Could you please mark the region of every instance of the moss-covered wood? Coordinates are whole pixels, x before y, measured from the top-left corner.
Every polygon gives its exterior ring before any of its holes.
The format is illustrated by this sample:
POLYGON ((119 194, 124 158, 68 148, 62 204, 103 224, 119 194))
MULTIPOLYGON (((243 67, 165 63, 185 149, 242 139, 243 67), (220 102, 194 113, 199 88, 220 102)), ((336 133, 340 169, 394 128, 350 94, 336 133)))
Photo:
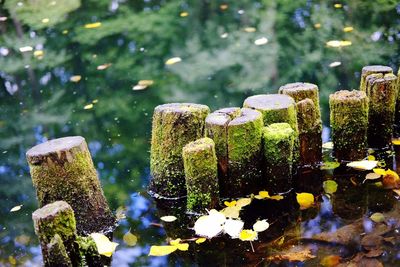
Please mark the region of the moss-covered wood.
POLYGON ((320 162, 322 158, 322 124, 319 100, 319 90, 316 84, 298 82, 296 83, 289 83, 279 88, 279 93, 291 96, 296 101, 299 136, 299 141, 300 145, 299 149, 300 153, 300 165, 311 165, 320 162))
POLYGON ((39 239, 42 250, 44 265, 48 267, 55 266, 76 266, 82 260, 78 257, 79 253, 75 246, 75 241, 77 236, 74 212, 70 205, 64 201, 57 201, 47 205, 37 210, 31 215, 34 222, 34 226, 35 232, 39 239))
POLYGON ((368 118, 369 122, 368 127, 368 143, 369 147, 378 148, 387 148, 391 146, 391 141, 393 133, 393 127, 395 115, 395 110, 397 94, 397 78, 393 73, 384 74, 380 73, 378 74, 372 74, 366 77, 366 92, 369 99, 369 113, 368 118))
POLYGON ((367 96, 365 92, 355 90, 351 91, 343 90, 330 95, 329 99, 330 111, 330 121, 332 134, 331 134, 334 147, 334 154, 337 159, 342 160, 359 160, 366 157, 368 120, 368 113, 369 105, 367 96))
POLYGON ((298 136, 299 132, 298 129, 297 116, 296 105, 295 100, 291 97, 287 95, 283 94, 263 94, 249 97, 245 100, 243 106, 249 108, 257 110, 261 112, 263 116, 264 125, 267 126, 274 123, 280 123, 285 122, 289 124, 294 131, 296 136, 295 141, 294 150, 294 154, 293 158, 295 165, 299 162, 299 143, 298 136))
POLYGON ((400 136, 400 68, 398 69, 397 78, 397 95, 396 104, 395 121, 395 126, 396 130, 395 134, 397 137, 400 136))
POLYGON ((185 103, 174 103, 157 106, 154 110, 152 128, 151 151, 151 157, 150 166, 152 177, 150 188, 152 191, 164 197, 180 197, 186 194, 183 162, 182 155, 182 148, 188 143, 200 138, 204 136, 204 131, 205 119, 209 112, 209 108, 204 105, 185 103))
POLYGON ((91 156, 84 138, 79 136, 75 136, 56 139, 40 144, 30 149, 26 154, 27 160, 29 164, 33 184, 36 189, 37 196, 40 207, 58 200, 64 200, 73 208, 77 222, 77 229, 79 234, 86 235, 95 232, 109 232, 113 230, 116 222, 104 196, 91 156))
POLYGON ((261 161, 261 145, 263 121, 261 112, 246 108, 242 108, 240 116, 233 118, 228 125, 227 132, 228 165, 229 178, 226 185, 225 191, 229 197, 240 196, 253 192, 256 185, 261 177, 261 169, 260 165, 261 161))
POLYGON ((219 200, 219 195, 217 159, 215 151, 215 145, 213 140, 206 137, 189 143, 184 147, 182 152, 183 154, 184 167, 186 180, 187 198, 187 209, 191 211, 202 211, 209 210, 217 207, 219 200))
POLYGON ((264 174, 268 190, 271 190, 277 192, 283 192, 289 190, 292 185, 292 175, 293 153, 294 141, 296 136, 294 131, 288 123, 275 123, 263 128, 263 133, 262 137, 263 143, 264 170, 264 174))
POLYGON ((366 66, 362 68, 359 91, 360 90, 362 91, 366 91, 366 86, 367 88, 366 82, 366 78, 371 74, 382 74, 393 73, 393 69, 387 66, 377 65, 369 65, 371 66, 366 66))

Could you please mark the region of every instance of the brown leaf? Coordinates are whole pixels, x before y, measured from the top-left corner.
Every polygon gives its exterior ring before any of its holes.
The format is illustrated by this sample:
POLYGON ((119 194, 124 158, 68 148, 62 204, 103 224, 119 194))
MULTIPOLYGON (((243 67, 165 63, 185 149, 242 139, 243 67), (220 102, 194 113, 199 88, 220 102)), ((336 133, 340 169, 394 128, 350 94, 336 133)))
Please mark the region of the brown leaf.
POLYGON ((374 250, 378 249, 381 245, 383 241, 383 237, 375 234, 366 234, 361 240, 361 244, 365 250, 374 250))
POLYGON ((287 260, 292 262, 295 261, 301 261, 301 262, 317 257, 312 254, 310 249, 305 249, 301 251, 293 251, 282 254, 275 255, 268 257, 268 260, 274 261, 278 261, 287 260))

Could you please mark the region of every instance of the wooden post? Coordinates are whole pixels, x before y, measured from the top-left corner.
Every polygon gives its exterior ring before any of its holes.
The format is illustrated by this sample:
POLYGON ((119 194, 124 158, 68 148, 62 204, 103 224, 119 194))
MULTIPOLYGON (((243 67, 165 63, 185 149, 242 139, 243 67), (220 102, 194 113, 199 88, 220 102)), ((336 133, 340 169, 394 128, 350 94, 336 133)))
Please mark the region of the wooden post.
POLYGON ((294 166, 299 162, 299 146, 300 146, 298 138, 299 134, 298 128, 297 117, 296 104, 293 98, 287 95, 281 94, 263 94, 249 97, 245 100, 243 106, 249 108, 257 110, 261 112, 263 116, 264 125, 267 126, 274 123, 278 123, 285 122, 289 124, 295 133, 294 156, 293 154, 294 166))
POLYGON ((366 66, 362 68, 359 91, 366 91, 366 86, 367 88, 366 82, 366 78, 371 74, 376 74, 380 73, 382 74, 393 73, 393 69, 387 66, 377 65, 372 65, 370 66, 366 66))
POLYGON ((73 210, 70 205, 64 201, 57 201, 47 205, 35 211, 32 215, 34 223, 35 232, 39 239, 41 245, 44 265, 48 267, 53 266, 76 266, 80 261, 79 254, 74 245, 76 238, 76 223, 73 210))
POLYGON ((26 156, 30 167, 30 171, 40 207, 58 200, 63 200, 70 204, 76 215, 78 235, 87 235, 93 232, 101 232, 106 233, 111 232, 115 227, 115 218, 109 208, 101 187, 91 156, 84 138, 79 136, 75 136, 56 139, 40 144, 27 151, 26 156))
POLYGON ((209 210, 217 207, 219 200, 218 173, 217 160, 215 150, 215 145, 213 140, 209 138, 201 138, 186 145, 183 149, 183 156, 187 193, 187 209, 191 211, 197 211, 201 212, 207 209, 209 210))
POLYGON ((152 128, 151 151, 151 157, 150 166, 152 177, 150 188, 153 192, 164 197, 180 197, 186 194, 183 162, 182 155, 182 148, 188 143, 204 136, 205 119, 209 112, 209 108, 204 105, 185 103, 173 103, 158 106, 154 109, 152 128))
POLYGON ((391 141, 393 134, 393 127, 395 115, 395 110, 397 94, 397 78, 393 73, 384 74, 378 73, 380 74, 372 74, 366 77, 366 92, 369 99, 369 113, 368 118, 369 122, 368 127, 368 143, 369 147, 378 148, 387 148, 391 147, 391 141))
POLYGON ((291 96, 296 101, 300 148, 300 165, 312 165, 321 162, 322 158, 322 124, 319 100, 319 92, 318 87, 314 84, 297 82, 299 83, 290 83, 279 88, 279 93, 291 96))
POLYGON ((358 160, 362 159, 366 156, 367 140, 368 116, 368 99, 365 92, 355 90, 351 91, 343 90, 334 93, 329 96, 330 114, 330 120, 332 135, 332 140, 334 144, 334 154, 337 159, 342 160, 358 160))
POLYGON ((295 132, 288 123, 275 123, 263 128, 263 151, 265 166, 265 178, 268 179, 267 186, 268 189, 276 192, 284 192, 289 190, 292 186, 292 173, 293 151, 295 132))
POLYGON ((397 78, 397 94, 396 105, 395 122, 395 129, 396 129, 395 133, 396 137, 400 136, 400 68, 398 69, 397 78))

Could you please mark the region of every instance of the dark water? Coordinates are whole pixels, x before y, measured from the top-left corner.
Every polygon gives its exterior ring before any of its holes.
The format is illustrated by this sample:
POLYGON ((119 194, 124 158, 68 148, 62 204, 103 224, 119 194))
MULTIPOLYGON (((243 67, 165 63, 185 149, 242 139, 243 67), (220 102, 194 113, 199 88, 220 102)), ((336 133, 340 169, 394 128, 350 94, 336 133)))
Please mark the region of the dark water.
MULTIPOLYGON (((292 244, 300 244, 298 237, 309 237, 318 232, 335 229, 372 212, 390 210, 398 201, 387 191, 378 190, 366 184, 351 185, 349 170, 305 173, 297 178, 297 190, 315 193, 321 205, 300 213, 292 197, 280 203, 255 203, 244 211, 247 225, 261 216, 275 222, 254 244, 254 253, 249 242, 234 241, 221 237, 200 245, 191 245, 190 252, 177 252, 167 257, 147 257, 151 245, 166 244, 166 237, 191 238, 195 233, 186 227, 194 225, 175 202, 173 210, 164 210, 171 203, 155 203, 146 193, 149 176, 149 147, 151 116, 155 106, 162 103, 183 101, 207 104, 213 109, 229 106, 240 106, 247 96, 259 93, 274 93, 285 83, 299 81, 311 82, 319 85, 324 123, 328 125, 328 94, 340 89, 358 88, 361 66, 375 64, 389 65, 396 70, 400 60, 400 5, 394 1, 351 1, 338 3, 331 1, 151 1, 98 0, 94 1, 27 1, 7 0, 0 3, 0 265, 40 266, 41 257, 37 239, 34 235, 31 214, 38 207, 25 158, 26 149, 49 139, 73 135, 83 135, 87 140, 107 198, 113 210, 126 210, 126 217, 116 230, 115 238, 119 245, 113 259, 113 266, 135 266, 238 265, 257 266, 270 264, 265 257, 292 244), (323 196, 322 181, 334 178, 339 183, 339 190, 331 200, 323 196), (120 238, 130 229, 139 238, 136 247, 125 246, 120 238), (160 228, 159 215, 177 215, 178 221, 160 228), (351 41, 350 46, 330 47, 326 43, 333 40, 351 41), (281 245, 267 243, 282 236, 287 236, 281 245), (168 66, 167 59, 179 56, 182 61, 168 66), (9 212, 15 205, 24 205, 18 212, 9 212), (145 87, 140 80, 152 80, 145 87)), ((318 257, 299 265, 316 266, 323 256, 335 254, 351 258, 356 248, 308 244, 318 257)), ((390 265, 396 266, 398 245, 393 245, 380 260, 390 265)), ((324 139, 328 140, 329 133, 325 130, 324 139)), ((359 183, 364 174, 357 173, 359 183)))

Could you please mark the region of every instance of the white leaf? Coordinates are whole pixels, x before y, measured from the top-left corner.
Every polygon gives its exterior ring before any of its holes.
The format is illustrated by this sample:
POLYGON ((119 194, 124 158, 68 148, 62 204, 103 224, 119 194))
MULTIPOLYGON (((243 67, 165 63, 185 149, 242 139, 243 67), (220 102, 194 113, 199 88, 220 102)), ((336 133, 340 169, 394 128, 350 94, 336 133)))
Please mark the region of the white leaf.
POLYGON ((195 223, 194 228, 196 235, 205 237, 210 238, 217 236, 218 234, 222 232, 223 228, 222 224, 226 221, 221 221, 220 217, 219 216, 206 215, 204 216, 199 217, 195 223))
POLYGON ((371 170, 377 166, 378 161, 370 160, 364 160, 360 161, 354 161, 347 164, 348 167, 350 167, 361 170, 371 170))
POLYGON ((162 221, 167 222, 172 222, 178 219, 177 218, 177 217, 170 215, 172 216, 164 216, 160 218, 162 221))
POLYGON ((253 230, 257 232, 261 232, 267 230, 269 227, 270 226, 268 222, 264 219, 265 220, 257 221, 253 226, 253 230))
POLYGON ((233 238, 238 238, 240 233, 242 230, 244 226, 244 222, 240 220, 227 219, 224 225, 224 232, 229 235, 233 238))

